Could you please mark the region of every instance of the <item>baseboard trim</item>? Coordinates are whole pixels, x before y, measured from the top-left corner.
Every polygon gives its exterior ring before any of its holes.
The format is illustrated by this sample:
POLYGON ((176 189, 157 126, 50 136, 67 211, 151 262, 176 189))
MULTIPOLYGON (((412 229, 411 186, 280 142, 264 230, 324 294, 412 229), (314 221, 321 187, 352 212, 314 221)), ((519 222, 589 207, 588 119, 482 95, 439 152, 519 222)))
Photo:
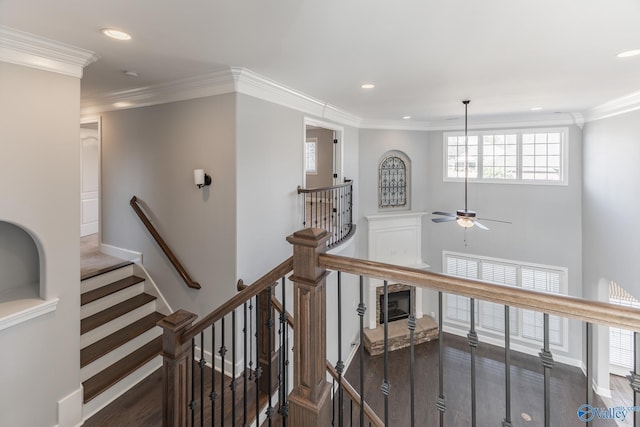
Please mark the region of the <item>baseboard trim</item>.
POLYGON ((77 427, 82 426, 83 422, 82 416, 83 390, 82 385, 79 388, 62 399, 58 401, 58 423, 56 427, 77 427))
POLYGON ((129 261, 136 263, 142 264, 142 253, 113 246, 108 244, 100 243, 100 252, 129 261))

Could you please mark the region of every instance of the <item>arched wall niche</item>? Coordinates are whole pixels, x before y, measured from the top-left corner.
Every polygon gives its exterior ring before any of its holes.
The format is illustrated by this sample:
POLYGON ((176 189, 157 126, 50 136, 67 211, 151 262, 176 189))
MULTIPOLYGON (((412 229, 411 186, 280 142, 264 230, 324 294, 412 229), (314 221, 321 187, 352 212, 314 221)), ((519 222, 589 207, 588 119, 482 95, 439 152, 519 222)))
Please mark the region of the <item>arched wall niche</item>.
POLYGON ((36 238, 24 228, 16 224, 0 220, 0 304, 15 300, 23 299, 44 298, 41 282, 41 273, 42 267, 40 245, 36 238))
POLYGON ((383 154, 378 163, 378 209, 411 210, 411 189, 410 185, 411 177, 411 160, 404 152, 397 150, 389 150, 383 154))

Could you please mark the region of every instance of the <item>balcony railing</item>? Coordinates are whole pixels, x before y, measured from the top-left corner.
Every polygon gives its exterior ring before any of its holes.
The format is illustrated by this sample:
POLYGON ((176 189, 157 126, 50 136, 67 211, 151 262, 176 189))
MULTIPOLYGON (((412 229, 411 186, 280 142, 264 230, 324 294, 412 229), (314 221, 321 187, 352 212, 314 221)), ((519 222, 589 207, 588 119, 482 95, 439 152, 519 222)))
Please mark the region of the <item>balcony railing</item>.
MULTIPOLYGON (((488 425, 477 402, 490 402, 494 411, 500 411, 498 425, 513 426, 511 377, 522 370, 510 361, 519 354, 510 347, 510 307, 542 312, 544 337, 538 363, 526 368, 543 377, 539 396, 528 390, 527 400, 542 401, 539 412, 533 413, 537 425, 592 425, 599 413, 592 390, 593 372, 593 325, 607 325, 633 330, 637 349, 640 344, 640 309, 454 277, 376 262, 326 254, 327 244, 331 237, 328 231, 314 228, 295 233, 286 239, 293 245, 293 256, 250 286, 244 288, 233 298, 195 325, 190 325, 195 316, 181 311, 160 322, 164 329, 164 425, 178 427, 201 425, 249 425, 256 418, 270 426, 384 425, 389 426, 406 425, 393 418, 400 412, 410 425, 488 425), (415 306, 410 304, 409 318, 393 322, 407 329, 410 349, 402 363, 408 374, 401 384, 391 388, 389 358, 391 344, 389 336, 388 295, 390 284, 402 284, 432 290, 439 307, 437 356, 432 368, 437 374, 424 379, 425 372, 416 368, 415 351, 416 319, 415 306), (559 379, 552 380, 555 363, 549 342, 549 315, 583 321, 583 347, 585 374, 577 373, 582 389, 576 408, 557 408, 559 379), (354 387, 345 380, 345 354, 342 347, 343 325, 358 323, 360 343, 364 340, 364 316, 367 310, 364 285, 367 279, 380 280, 383 288, 382 300, 384 341, 381 375, 372 379, 373 372, 364 373, 364 351, 361 344, 352 363, 360 374, 354 387), (503 393, 479 394, 487 378, 477 373, 478 354, 486 346, 475 332, 475 300, 492 302, 504 306, 503 385, 503 393), (467 338, 469 363, 463 393, 447 393, 447 377, 458 373, 462 365, 446 361, 443 330, 443 297, 445 293, 469 297, 470 323, 467 338), (337 338, 337 357, 330 365, 333 380, 327 381, 327 337, 337 338), (360 294, 353 311, 343 306, 342 293, 348 285, 350 294, 360 294), (327 298, 337 301, 330 311, 337 319, 337 330, 327 330, 327 298), (422 394, 416 395, 415 382, 435 384, 422 394), (427 423, 422 416, 426 401, 435 415, 427 423), (372 380, 381 396, 366 394, 372 380), (408 390, 406 399, 394 396, 400 386, 408 390), (356 413, 345 409, 349 400, 356 405, 356 413), (332 271, 337 273, 329 286, 326 280, 332 271), (293 328, 293 345, 288 339, 291 324, 293 328), (285 278, 292 271, 290 285, 285 278), (447 363, 456 364, 447 370, 447 363)), ((640 402, 640 350, 635 351, 635 368, 629 378, 634 397, 634 408, 626 408, 627 417, 640 427, 640 411, 634 410, 640 402)))
POLYGON ((303 227, 321 228, 327 230, 331 235, 327 245, 329 249, 333 248, 348 239, 355 231, 355 225, 352 221, 353 184, 353 180, 346 180, 343 184, 327 187, 305 189, 298 186, 297 193, 303 195, 303 227))

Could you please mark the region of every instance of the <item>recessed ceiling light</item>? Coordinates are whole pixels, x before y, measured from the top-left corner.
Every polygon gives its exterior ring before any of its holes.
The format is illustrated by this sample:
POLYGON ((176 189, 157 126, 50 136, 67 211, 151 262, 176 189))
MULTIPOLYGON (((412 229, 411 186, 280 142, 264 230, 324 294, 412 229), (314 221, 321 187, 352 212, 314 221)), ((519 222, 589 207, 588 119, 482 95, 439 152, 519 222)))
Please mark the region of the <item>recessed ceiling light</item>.
POLYGON ((543 108, 539 106, 534 106, 536 107, 533 107, 529 110, 534 111, 539 111, 543 109, 543 108))
POLYGON ((636 49, 634 50, 630 50, 622 52, 617 55, 617 57, 622 58, 632 57, 635 56, 640 55, 640 49, 636 49))
POLYGON ((363 89, 371 89, 375 87, 375 85, 370 83, 366 83, 368 84, 362 84, 361 87, 363 89))
POLYGON ((124 108, 128 107, 132 105, 132 103, 128 102, 117 102, 113 104, 114 107, 119 108, 124 108))
POLYGON ((104 34, 104 35, 113 39, 125 41, 131 39, 131 37, 128 33, 118 30, 110 28, 105 28, 100 31, 104 34))
POLYGON ((134 71, 125 70, 125 71, 121 72, 125 75, 131 77, 139 77, 139 73, 138 73, 134 71))
POLYGON ((403 119, 408 120, 412 118, 412 116, 410 116, 406 115, 408 116, 403 116, 403 119))

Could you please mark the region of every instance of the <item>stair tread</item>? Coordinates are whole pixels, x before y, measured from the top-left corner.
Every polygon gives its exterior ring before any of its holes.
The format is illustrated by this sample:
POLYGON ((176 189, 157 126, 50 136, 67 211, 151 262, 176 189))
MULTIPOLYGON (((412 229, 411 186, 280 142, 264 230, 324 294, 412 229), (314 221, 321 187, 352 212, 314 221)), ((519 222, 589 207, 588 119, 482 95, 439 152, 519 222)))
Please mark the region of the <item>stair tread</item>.
POLYGON ((81 294, 81 306, 88 304, 99 299, 117 292, 144 281, 144 278, 133 275, 125 278, 91 291, 81 294))
POLYGON ((143 293, 125 301, 115 305, 86 318, 81 320, 81 334, 84 334, 117 318, 156 299, 156 297, 145 293, 143 293))
POLYGON ((80 355, 82 368, 93 362, 101 357, 151 329, 155 327, 157 322, 165 317, 162 313, 154 312, 131 324, 92 344, 81 350, 80 355))
POLYGON ((151 341, 94 376, 83 382, 84 398, 84 403, 88 402, 125 377, 148 362, 161 353, 162 347, 162 337, 160 336, 151 341))
POLYGON ((132 261, 122 261, 122 262, 107 266, 103 268, 98 269, 89 271, 81 275, 81 281, 87 280, 109 272, 114 271, 127 266, 134 264, 132 261))

